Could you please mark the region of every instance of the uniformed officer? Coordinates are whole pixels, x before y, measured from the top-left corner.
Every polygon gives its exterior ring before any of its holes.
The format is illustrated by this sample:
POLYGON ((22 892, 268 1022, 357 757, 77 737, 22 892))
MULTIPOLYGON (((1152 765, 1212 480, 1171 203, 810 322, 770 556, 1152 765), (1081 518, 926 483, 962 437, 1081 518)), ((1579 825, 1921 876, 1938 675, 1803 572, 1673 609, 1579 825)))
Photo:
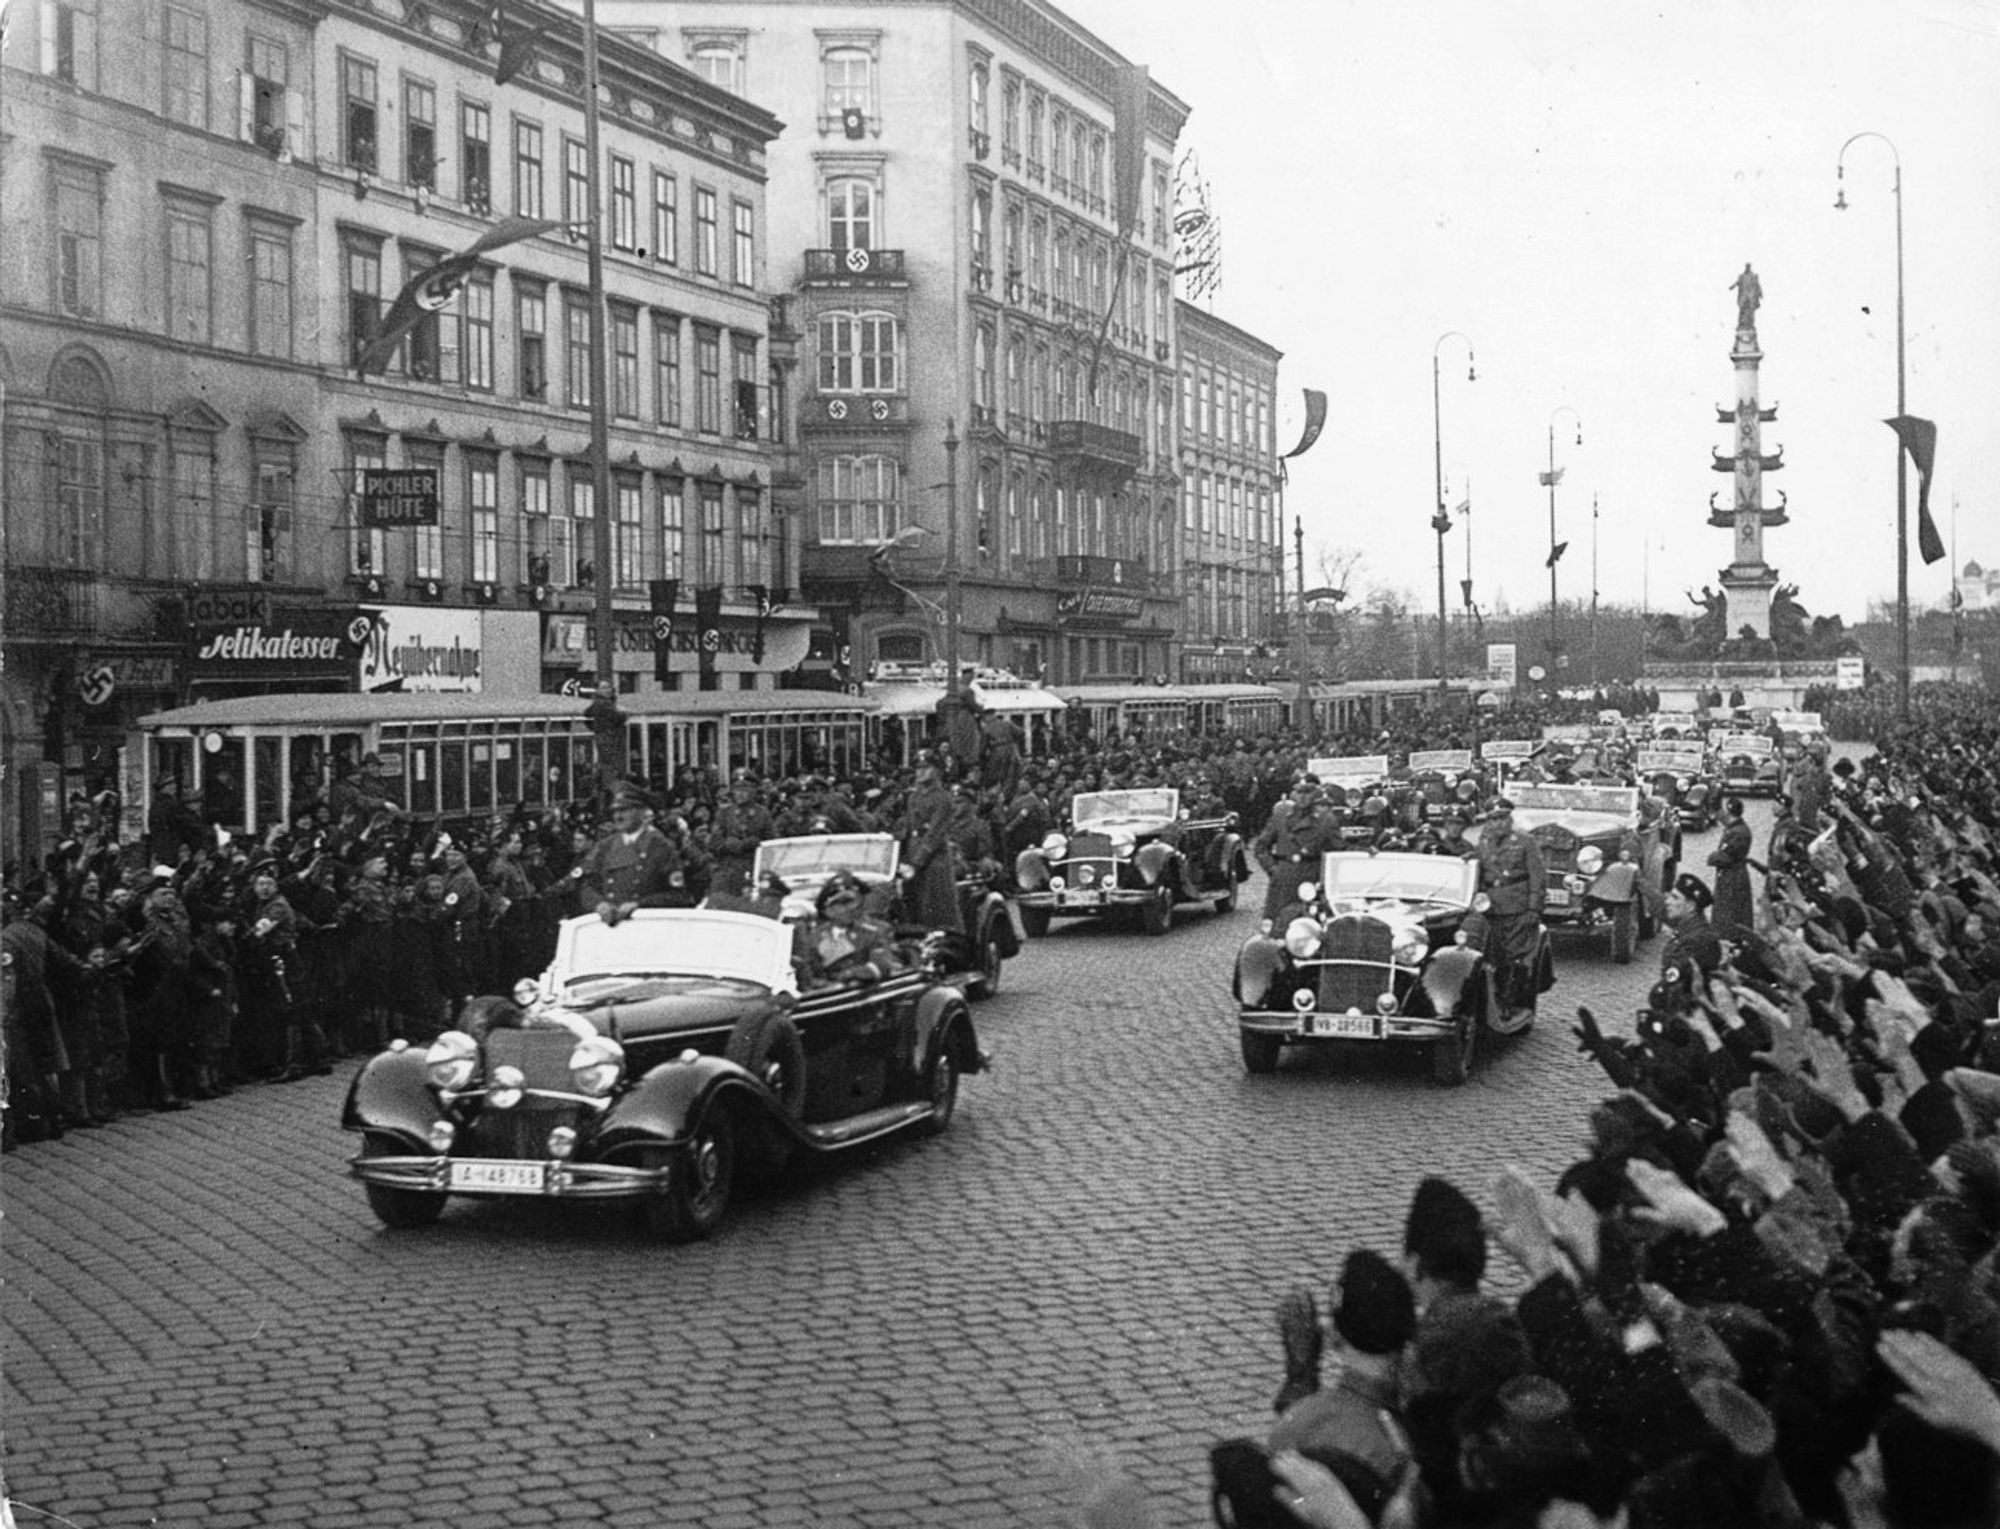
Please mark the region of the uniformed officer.
POLYGON ((1322 853, 1339 845, 1338 830, 1326 813, 1322 790, 1316 778, 1307 774, 1295 784, 1288 804, 1281 803, 1252 845, 1252 852, 1269 877, 1264 916, 1275 919, 1298 900, 1298 888, 1303 881, 1317 879, 1322 853))
POLYGON ((1486 913, 1489 935, 1485 948, 1489 958, 1497 957, 1496 998, 1509 1017, 1534 1009, 1540 923, 1546 900, 1546 869, 1538 843, 1516 829, 1513 819, 1514 803, 1500 796, 1489 809, 1476 851, 1480 866, 1480 883, 1490 902, 1486 913))
POLYGON ((1720 939, 1708 923, 1708 910, 1715 900, 1709 886, 1693 873, 1681 874, 1664 898, 1669 934, 1662 951, 1662 970, 1697 992, 1705 992, 1707 978, 1721 965, 1725 955, 1720 939))
POLYGON ((744 772, 739 772, 732 785, 730 799, 719 806, 709 830, 707 849, 713 858, 712 883, 716 889, 729 893, 741 892, 751 876, 757 844, 776 835, 771 812, 759 801, 756 783, 744 772))
POLYGON ((691 907, 695 901, 688 883, 686 863, 669 838, 650 823, 650 801, 639 787, 626 782, 617 788, 611 802, 613 829, 589 848, 576 870, 581 904, 594 909, 605 924, 618 924, 640 908, 691 907))
POLYGON ((953 795, 943 783, 941 760, 929 749, 917 756, 916 782, 909 795, 899 830, 903 866, 910 879, 905 901, 915 921, 933 929, 961 932, 963 928, 952 856, 952 836, 955 812, 953 795))

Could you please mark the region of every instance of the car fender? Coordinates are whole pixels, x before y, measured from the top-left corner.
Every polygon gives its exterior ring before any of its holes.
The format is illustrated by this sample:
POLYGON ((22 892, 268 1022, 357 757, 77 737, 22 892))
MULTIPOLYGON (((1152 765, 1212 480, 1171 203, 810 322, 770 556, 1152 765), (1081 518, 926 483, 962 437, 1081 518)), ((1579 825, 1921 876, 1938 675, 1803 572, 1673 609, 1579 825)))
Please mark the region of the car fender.
POLYGON ((1592 883, 1589 896, 1601 902, 1620 903, 1630 902, 1635 894, 1639 866, 1627 861, 1618 861, 1605 866, 1592 883))
POLYGON ((985 936, 990 932, 997 941, 1002 959, 1010 959, 1020 953, 1021 943, 1004 897, 996 892, 989 891, 981 895, 976 904, 975 929, 983 946, 985 936))
POLYGON ((797 1128, 774 1095, 743 1068, 719 1056, 696 1053, 656 1065, 607 1109, 594 1134, 594 1156, 607 1157, 634 1143, 671 1143, 684 1139, 707 1110, 726 1097, 795 1132, 797 1128))
POLYGON ((1050 877, 1050 868, 1046 857, 1037 847, 1021 850, 1016 858, 1015 873, 1017 883, 1023 890, 1038 891, 1047 887, 1050 877))
POLYGON ((1258 934, 1248 938, 1241 947, 1235 965, 1235 997, 1239 1004, 1263 1005, 1274 980, 1288 966, 1289 956, 1282 940, 1268 935, 1258 934))
POLYGON ((1147 886, 1158 886, 1164 881, 1176 857, 1175 847, 1161 840, 1155 840, 1139 847, 1133 854, 1133 865, 1147 886))
POLYGON ((1436 951, 1426 966, 1421 977, 1422 985, 1433 1006, 1433 1012, 1440 1016, 1451 1015, 1457 1011, 1466 990, 1484 963, 1481 951, 1469 946, 1453 945, 1436 951))
POLYGON ((935 985, 920 995, 915 1002, 915 1032, 917 1043, 912 1063, 918 1072, 924 1071, 939 1045, 948 1048, 961 1074, 975 1073, 984 1069, 985 1059, 979 1050, 969 1007, 963 995, 955 988, 935 985))
POLYGON ((417 1150, 429 1153, 428 1131, 442 1116, 437 1097, 427 1082, 424 1050, 413 1046, 381 1052, 366 1063, 350 1085, 341 1120, 346 1130, 388 1133, 410 1143, 417 1150))

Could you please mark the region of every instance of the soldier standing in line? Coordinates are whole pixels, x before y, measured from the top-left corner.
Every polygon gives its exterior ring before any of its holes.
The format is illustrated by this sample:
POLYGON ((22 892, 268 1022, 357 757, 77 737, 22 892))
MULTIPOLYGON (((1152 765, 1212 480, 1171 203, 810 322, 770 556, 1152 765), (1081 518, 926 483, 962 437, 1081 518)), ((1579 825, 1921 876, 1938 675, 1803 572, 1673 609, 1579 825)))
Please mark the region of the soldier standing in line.
POLYGON ((1546 870, 1539 845, 1532 837, 1515 830, 1512 801, 1500 796, 1489 810, 1476 852, 1480 865, 1480 884, 1490 900, 1486 915, 1489 933, 1485 948, 1490 958, 1497 957, 1496 1000, 1509 1019, 1534 1010, 1536 997, 1536 963, 1541 919, 1546 899, 1546 870))
POLYGON ((936 754, 926 749, 917 756, 915 786, 911 790, 899 828, 902 862, 910 878, 907 890, 909 910, 914 920, 933 930, 963 932, 952 855, 955 804, 951 791, 943 784, 941 762, 936 754))
POLYGON ((711 886, 720 893, 742 893, 751 875, 757 844, 775 835, 771 814, 757 799, 757 787, 747 774, 739 772, 731 787, 730 798, 718 808, 709 831, 708 850, 713 859, 711 886))

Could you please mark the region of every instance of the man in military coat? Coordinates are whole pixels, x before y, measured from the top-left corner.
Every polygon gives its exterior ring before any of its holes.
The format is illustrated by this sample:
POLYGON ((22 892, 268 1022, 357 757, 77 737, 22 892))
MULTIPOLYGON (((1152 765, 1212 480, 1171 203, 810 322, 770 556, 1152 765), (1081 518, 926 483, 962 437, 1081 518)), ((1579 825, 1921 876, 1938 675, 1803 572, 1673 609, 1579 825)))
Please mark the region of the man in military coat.
POLYGON ((690 907, 694 903, 685 860, 672 841, 650 822, 650 802, 643 791, 628 783, 616 788, 611 805, 613 828, 589 849, 576 869, 581 905, 594 909, 605 924, 618 924, 640 908, 690 907))
POLYGON ((1534 1008, 1540 923, 1546 900, 1546 869, 1538 842, 1514 826, 1512 801, 1500 796, 1489 811, 1475 852, 1480 864, 1480 886, 1489 898, 1487 955, 1497 963, 1496 998, 1503 1011, 1510 1017, 1534 1008))

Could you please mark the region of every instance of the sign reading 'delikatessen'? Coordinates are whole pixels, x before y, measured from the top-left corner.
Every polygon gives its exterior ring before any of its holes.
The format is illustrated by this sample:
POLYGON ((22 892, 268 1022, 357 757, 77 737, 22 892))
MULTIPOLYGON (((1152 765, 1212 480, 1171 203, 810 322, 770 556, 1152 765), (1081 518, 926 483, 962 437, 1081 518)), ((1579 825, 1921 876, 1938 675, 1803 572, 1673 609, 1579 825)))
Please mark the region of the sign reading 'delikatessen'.
POLYGON ((350 610, 276 607, 268 613, 268 619, 194 628, 189 669, 192 677, 213 678, 228 676, 279 679, 325 678, 345 676, 370 623, 350 610))
POLYGON ((363 469, 362 474, 362 524, 369 529, 439 525, 439 474, 436 468, 418 469, 363 469))

